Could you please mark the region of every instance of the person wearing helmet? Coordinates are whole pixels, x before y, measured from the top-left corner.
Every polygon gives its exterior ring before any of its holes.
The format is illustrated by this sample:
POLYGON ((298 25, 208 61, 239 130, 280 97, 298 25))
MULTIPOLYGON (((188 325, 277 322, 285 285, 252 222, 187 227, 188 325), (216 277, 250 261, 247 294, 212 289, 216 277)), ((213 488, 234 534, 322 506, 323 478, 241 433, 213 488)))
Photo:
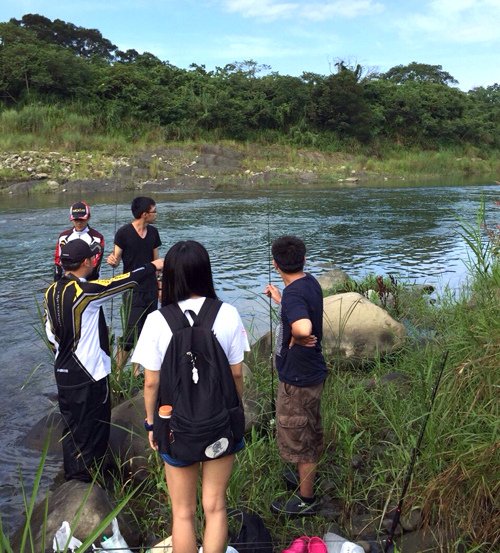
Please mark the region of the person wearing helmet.
POLYGON ((93 249, 98 249, 93 246, 98 245, 100 250, 93 259, 93 263, 94 269, 87 280, 96 280, 99 278, 100 268, 104 250, 104 239, 103 235, 88 225, 91 214, 89 205, 85 201, 80 201, 73 204, 70 208, 70 220, 73 224, 72 228, 67 229, 60 233, 56 244, 54 262, 54 281, 60 280, 64 272, 61 262, 61 249, 62 245, 76 239, 84 240, 93 249))

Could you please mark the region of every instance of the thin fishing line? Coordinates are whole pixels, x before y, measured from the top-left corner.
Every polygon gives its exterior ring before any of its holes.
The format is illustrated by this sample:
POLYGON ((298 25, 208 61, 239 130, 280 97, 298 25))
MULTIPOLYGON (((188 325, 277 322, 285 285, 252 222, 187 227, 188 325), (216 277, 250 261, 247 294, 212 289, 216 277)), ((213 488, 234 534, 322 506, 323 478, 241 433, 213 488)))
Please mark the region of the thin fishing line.
POLYGON ((440 367, 437 378, 432 391, 429 408, 425 417, 418 437, 415 445, 413 449, 400 496, 385 545, 384 549, 384 553, 388 553, 394 551, 394 538, 397 526, 400 520, 403 506, 406 495, 412 476, 421 445, 436 396, 444 371, 449 353, 448 349, 443 354, 440 367))
MULTIPOLYGON (((114 241, 116 233, 117 227, 117 183, 115 180, 114 195, 114 220, 113 243, 113 247, 112 254, 114 251, 114 241)), ((114 302, 114 298, 112 295, 111 299, 111 303, 110 310, 111 308, 110 327, 112 334, 113 332, 113 324, 114 302)), ((112 279, 115 275, 115 268, 113 265, 112 270, 112 279)))
MULTIPOLYGON (((270 345, 270 360, 271 382, 271 411, 273 419, 276 411, 275 406, 275 396, 274 391, 275 387, 274 380, 274 354, 273 347, 274 343, 273 336, 273 316, 272 299, 271 294, 268 295, 269 309, 270 345)), ((267 198, 267 237, 268 245, 267 243, 268 255, 268 280, 270 286, 272 283, 272 259, 271 244, 270 221, 270 199, 269 197, 270 191, 268 191, 267 198)))

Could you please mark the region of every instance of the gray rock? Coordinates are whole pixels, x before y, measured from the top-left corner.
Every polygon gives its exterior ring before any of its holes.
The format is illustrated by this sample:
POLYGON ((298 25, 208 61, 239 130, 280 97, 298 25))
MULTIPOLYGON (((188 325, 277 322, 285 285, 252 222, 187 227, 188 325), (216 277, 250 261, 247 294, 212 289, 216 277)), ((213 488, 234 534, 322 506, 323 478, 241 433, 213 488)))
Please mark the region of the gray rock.
MULTIPOLYGON (((47 516, 45 521, 45 501, 41 501, 34 509, 30 522, 30 526, 33 537, 34 546, 32 550, 40 553, 52 551, 52 539, 64 520, 68 521, 73 530, 73 535, 82 541, 92 534, 102 521, 113 509, 112 503, 106 492, 97 485, 73 480, 63 484, 53 492, 48 495, 48 505, 47 516), (44 541, 45 549, 41 547, 44 541)), ((118 515, 120 531, 130 547, 135 547, 139 545, 140 532, 134 522, 118 515)), ((23 528, 21 527, 12 537, 13 551, 20 551, 20 546, 23 528)), ((111 525, 108 525, 94 541, 95 545, 99 544, 103 534, 110 536, 112 532, 111 525)))
POLYGON ((41 452, 47 440, 49 440, 48 454, 62 454, 61 438, 64 425, 59 411, 54 411, 37 422, 25 435, 21 440, 23 445, 31 449, 41 452))
POLYGON ((447 551, 448 549, 440 544, 438 539, 431 529, 427 529, 426 531, 420 530, 413 532, 406 533, 397 541, 400 551, 404 551, 404 553, 439 553, 443 551, 447 551))
POLYGON ((143 424, 144 418, 144 402, 143 391, 134 397, 113 408, 111 418, 111 427, 109 443, 110 461, 112 460, 118 464, 125 477, 137 482, 143 481, 149 475, 149 457, 152 453, 143 424))
POLYGON ((320 284, 321 288, 325 291, 336 290, 345 286, 350 279, 347 273, 338 268, 334 268, 320 275, 317 279, 320 284))
POLYGON ((409 513, 402 513, 400 520, 401 525, 404 531, 407 532, 414 531, 421 527, 423 523, 423 519, 422 510, 417 507, 412 509, 409 513))
POLYGON ((395 371, 386 374, 379 378, 372 378, 363 382, 363 387, 368 391, 374 390, 375 388, 388 386, 391 385, 397 386, 402 389, 406 389, 411 381, 410 377, 408 375, 395 371))
POLYGON ((369 540, 377 538, 378 531, 380 524, 380 517, 369 514, 362 514, 360 515, 353 515, 350 520, 349 529, 350 535, 355 539, 369 540))
POLYGON ((246 361, 251 363, 252 365, 255 360, 256 362, 270 360, 270 356, 273 348, 271 332, 267 332, 253 344, 251 348, 251 352, 246 354, 246 361))

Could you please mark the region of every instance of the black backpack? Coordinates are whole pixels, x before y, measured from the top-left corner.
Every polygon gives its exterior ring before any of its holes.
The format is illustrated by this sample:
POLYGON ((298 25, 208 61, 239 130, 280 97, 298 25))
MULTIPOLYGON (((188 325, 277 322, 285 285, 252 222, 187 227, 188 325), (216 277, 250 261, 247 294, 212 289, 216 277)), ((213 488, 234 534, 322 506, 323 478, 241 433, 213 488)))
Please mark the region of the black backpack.
POLYGON ((206 297, 198 316, 191 312, 194 323, 192 327, 185 315, 176 303, 162 308, 160 312, 165 318, 173 334, 161 367, 157 409, 154 418, 154 436, 160 453, 166 453, 176 459, 188 462, 202 462, 232 453, 234 444, 242 439, 244 432, 244 414, 242 404, 237 393, 229 362, 225 353, 212 330, 213 324, 223 302, 206 297), (173 409, 170 419, 161 418, 158 413, 160 405, 172 405, 173 409))
POLYGON ((228 509, 229 539, 228 544, 235 548, 240 553, 273 553, 273 542, 269 531, 264 524, 263 520, 258 514, 245 511, 238 509, 228 509))

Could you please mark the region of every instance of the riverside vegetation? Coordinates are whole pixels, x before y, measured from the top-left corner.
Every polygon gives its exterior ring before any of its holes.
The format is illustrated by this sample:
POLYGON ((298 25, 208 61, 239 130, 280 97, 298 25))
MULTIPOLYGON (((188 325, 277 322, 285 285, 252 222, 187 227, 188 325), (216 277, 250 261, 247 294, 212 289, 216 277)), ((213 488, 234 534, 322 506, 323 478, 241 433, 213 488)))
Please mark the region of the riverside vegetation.
MULTIPOLYGON (((70 169, 65 162, 55 163, 49 178, 96 178, 113 172, 114 156, 129 156, 143 150, 163 149, 166 143, 181 150, 167 160, 175 176, 178 165, 189 164, 201 144, 229 141, 244 158, 236 173, 267 171, 269 167, 284 175, 303 174, 302 182, 308 182, 308 171, 334 181, 358 176, 395 178, 447 176, 498 180, 500 135, 500 88, 498 83, 464 92, 456 87, 457 81, 440 66, 415 62, 394 67, 382 74, 338 60, 333 73, 324 75, 304 71, 300 77, 282 75, 252 60, 228 63, 211 71, 193 62, 188 69, 179 68, 147 52, 121 51, 95 29, 87 29, 36 14, 25 14, 21 19, 0 23, 0 147, 13 155, 23 151, 79 153, 70 169)), ((0 166, 0 182, 15 181, 30 176, 2 162, 0 166)), ((162 163, 151 157, 148 178, 157 178, 162 163)))
MULTIPOLYGON (((325 387, 323 409, 326 448, 320 466, 320 491, 326 507, 318 516, 307 519, 277 518, 269 512, 270 501, 283 491, 282 468, 274 438, 272 416, 269 411, 271 384, 269 361, 256 361, 252 366, 254 377, 250 385, 256 389, 268 414, 264 421, 248 435, 246 449, 238 455, 228 492, 228 504, 259 512, 272 534, 276 552, 287 546, 291 538, 304 534, 319 535, 332 528, 342 535, 353 536, 360 522, 376 521, 375 533, 383 529, 385 520, 398 501, 411 453, 428 408, 443 352, 448 351, 449 357, 427 426, 403 508, 403 518, 418 512, 421 525, 435 536, 434 551, 495 552, 500 545, 500 484, 498 480, 500 457, 498 397, 500 348, 500 238, 498 228, 485 228, 482 209, 476 224, 462 223, 461 232, 469 247, 468 264, 470 279, 459 294, 445 293, 433 303, 424 297, 410 293, 404 285, 384 280, 397 300, 390 310, 411 329, 405 348, 388 359, 379 359, 368 367, 355 369, 344 366, 332 357, 328 361, 330 374, 325 387), (401 382, 382 384, 387 373, 397 373, 404 378, 401 382)), ((145 534, 168 535, 171 520, 162 468, 157 456, 150 452, 150 475, 138 488, 126 477, 115 476, 111 486, 117 508, 83 544, 89 546, 118 511, 123 509, 136 519, 145 534)), ((26 513, 28 522, 34 505, 43 462, 43 455, 31 499, 26 498, 26 513)), ((22 553, 35 553, 30 542, 30 528, 25 524, 22 553)), ((0 528, 0 551, 12 553, 9 538, 0 528)), ((126 396, 136 384, 131 376, 129 381, 115 382, 126 396)), ((352 284, 359 291, 374 287, 375 277, 369 277, 365 282, 352 284)))
MULTIPOLYGON (((203 189, 246 187, 274 187, 288 184, 336 186, 377 183, 401 186, 404 182, 413 183, 417 181, 440 182, 445 174, 449 182, 496 181, 500 172, 500 157, 494 149, 480 149, 471 145, 442 147, 428 152, 416 147, 409 148, 387 143, 383 153, 374 155, 367 146, 360 144, 335 144, 321 149, 278 142, 274 143, 239 141, 228 139, 215 141, 215 136, 206 135, 207 140, 164 141, 162 127, 151 125, 139 136, 130 139, 126 127, 110 132, 97 128, 94 115, 77 115, 68 107, 37 104, 0 112, 0 191, 11 193, 18 183, 32 182, 27 193, 71 192, 72 183, 93 183, 89 191, 106 190, 110 183, 114 189, 142 189, 147 183, 150 191, 161 191, 175 186, 203 189)), ((85 193, 84 188, 75 192, 85 193)))

